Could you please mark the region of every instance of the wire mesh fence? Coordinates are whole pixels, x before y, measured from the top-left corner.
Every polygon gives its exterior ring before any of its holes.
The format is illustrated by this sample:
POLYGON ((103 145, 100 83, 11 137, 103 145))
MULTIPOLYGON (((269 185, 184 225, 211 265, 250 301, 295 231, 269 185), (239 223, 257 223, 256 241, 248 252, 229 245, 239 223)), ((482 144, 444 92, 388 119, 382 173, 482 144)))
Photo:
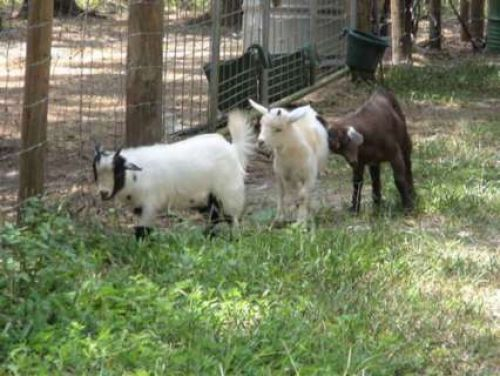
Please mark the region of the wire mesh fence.
MULTIPOLYGON (((315 80, 336 70, 343 64, 344 41, 339 37, 347 23, 346 0, 186 0, 179 1, 167 0, 164 9, 162 88, 162 118, 164 139, 171 142, 187 133, 205 130, 231 108, 247 106, 248 96, 271 103, 312 84, 315 80), (214 5, 221 11, 214 15, 214 5)), ((126 109, 127 55, 129 2, 116 0, 56 0, 52 32, 49 97, 46 145, 32 145, 36 148, 46 146, 45 193, 62 195, 85 195, 93 179, 90 162, 94 142, 99 141, 108 148, 115 148, 125 143, 126 109)), ((19 181, 19 154, 27 151, 22 148, 21 131, 28 23, 23 14, 27 3, 19 0, 0 0, 0 148, 0 211, 9 214, 16 206, 19 181)))

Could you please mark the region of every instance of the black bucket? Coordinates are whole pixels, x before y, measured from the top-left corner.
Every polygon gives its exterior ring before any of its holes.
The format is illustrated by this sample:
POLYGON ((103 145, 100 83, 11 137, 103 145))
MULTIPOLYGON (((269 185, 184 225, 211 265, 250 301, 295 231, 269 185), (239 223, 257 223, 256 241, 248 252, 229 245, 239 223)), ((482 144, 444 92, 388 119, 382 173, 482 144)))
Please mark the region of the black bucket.
POLYGON ((389 47, 388 39, 380 37, 370 33, 366 33, 350 29, 346 30, 347 36, 347 48, 346 65, 352 70, 374 73, 383 56, 387 47, 389 47))

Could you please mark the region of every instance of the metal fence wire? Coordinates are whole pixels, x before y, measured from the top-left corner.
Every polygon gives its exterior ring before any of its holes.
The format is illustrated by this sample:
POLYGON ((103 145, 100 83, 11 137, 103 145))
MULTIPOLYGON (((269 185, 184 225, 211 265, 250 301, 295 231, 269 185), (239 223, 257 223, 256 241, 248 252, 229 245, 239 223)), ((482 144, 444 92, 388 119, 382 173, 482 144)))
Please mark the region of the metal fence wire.
MULTIPOLYGON (((247 106, 248 96, 270 104, 312 84, 316 80, 337 70, 343 65, 345 47, 341 34, 347 23, 347 0, 165 0, 164 7, 162 123, 165 141, 172 141, 187 134, 205 130, 231 108, 247 106)), ((98 141, 110 149, 123 145, 126 125, 127 27, 129 4, 122 0, 59 0, 58 4, 67 4, 66 8, 59 6, 55 11, 53 22, 47 131, 46 144, 31 147, 46 147, 45 192, 49 194, 66 195, 86 193, 93 179, 89 160, 92 156, 93 142, 98 141)), ((16 207, 19 175, 19 155, 27 150, 22 150, 21 127, 26 56, 27 22, 23 14, 22 0, 0 0, 0 211, 6 214, 16 207)))

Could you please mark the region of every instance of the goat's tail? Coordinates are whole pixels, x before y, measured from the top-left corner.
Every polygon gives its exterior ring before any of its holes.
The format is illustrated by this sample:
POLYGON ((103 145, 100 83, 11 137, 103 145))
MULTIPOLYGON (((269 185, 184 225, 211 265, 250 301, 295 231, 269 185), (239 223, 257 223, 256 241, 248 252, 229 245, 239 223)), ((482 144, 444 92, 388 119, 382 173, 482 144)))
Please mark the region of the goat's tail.
POLYGON ((248 116, 243 111, 235 110, 228 113, 228 126, 232 141, 232 145, 234 146, 238 156, 238 158, 243 168, 246 169, 249 157, 253 154, 255 147, 255 135, 248 116))

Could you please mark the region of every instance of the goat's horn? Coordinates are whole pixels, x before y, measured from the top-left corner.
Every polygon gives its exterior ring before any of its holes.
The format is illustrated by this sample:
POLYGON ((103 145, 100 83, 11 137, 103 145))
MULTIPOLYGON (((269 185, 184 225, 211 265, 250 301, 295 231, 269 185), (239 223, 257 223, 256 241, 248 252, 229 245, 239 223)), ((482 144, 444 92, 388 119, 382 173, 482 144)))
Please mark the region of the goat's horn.
POLYGON ((251 99, 248 99, 251 106, 256 110, 263 115, 267 113, 268 113, 269 110, 265 107, 263 105, 259 104, 251 99))

